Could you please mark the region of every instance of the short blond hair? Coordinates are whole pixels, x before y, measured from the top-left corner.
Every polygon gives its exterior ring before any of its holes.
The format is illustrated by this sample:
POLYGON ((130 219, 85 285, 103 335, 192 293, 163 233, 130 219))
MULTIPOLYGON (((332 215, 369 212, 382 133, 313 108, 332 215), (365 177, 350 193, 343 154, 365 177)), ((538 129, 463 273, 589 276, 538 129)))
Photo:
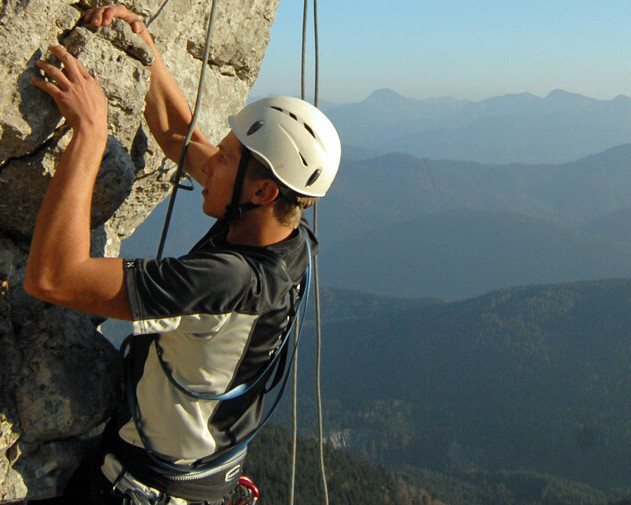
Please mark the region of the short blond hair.
POLYGON ((303 211, 313 205, 318 199, 318 197, 305 196, 297 193, 284 186, 273 173, 271 169, 252 157, 247 168, 246 177, 255 180, 269 179, 275 182, 278 186, 280 191, 279 196, 272 204, 273 205, 274 215, 278 222, 284 226, 295 228, 299 226, 303 211))

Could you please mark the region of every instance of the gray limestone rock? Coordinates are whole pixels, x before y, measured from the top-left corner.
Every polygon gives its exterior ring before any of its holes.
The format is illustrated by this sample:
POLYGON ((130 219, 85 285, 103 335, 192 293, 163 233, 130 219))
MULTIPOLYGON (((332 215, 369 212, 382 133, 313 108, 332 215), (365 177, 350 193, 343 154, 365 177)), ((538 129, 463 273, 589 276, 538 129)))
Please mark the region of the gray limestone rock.
MULTIPOLYGON (((79 58, 89 71, 96 73, 109 101, 109 139, 93 197, 93 255, 117 256, 121 240, 127 237, 169 193, 174 164, 165 159, 149 132, 142 116, 150 75, 145 67, 153 62, 151 51, 122 21, 96 31, 81 21, 81 10, 103 3, 98 0, 4 0, 0 5, 0 169, 0 395, 0 503, 49 498, 58 495, 85 452, 90 449, 103 424, 121 400, 121 366, 116 349, 96 331, 102 319, 38 302, 25 293, 22 286, 30 239, 41 200, 71 134, 51 99, 30 83, 37 58, 49 58, 48 45, 60 43, 79 58)), ((236 0, 217 3, 198 125, 211 141, 218 142, 228 130, 226 117, 243 107, 263 58, 278 0, 236 0)), ((128 0, 125 4, 144 17, 164 59, 192 107, 196 97, 203 58, 210 3, 193 0, 128 0)))
MULTIPOLYGON (((70 139, 70 132, 60 129, 64 134, 60 137, 55 136, 47 142, 46 148, 29 155, 9 160, 4 166, 0 175, 0 193, 4 196, 0 203, 0 230, 28 238, 32 235, 38 210, 49 182, 54 173, 57 161, 70 139), (24 198, 30 193, 32 198, 24 198)), ((94 227, 104 224, 108 220, 131 192, 134 180, 135 168, 129 153, 115 136, 109 135, 106 151, 100 169, 93 197, 92 223, 94 227)))

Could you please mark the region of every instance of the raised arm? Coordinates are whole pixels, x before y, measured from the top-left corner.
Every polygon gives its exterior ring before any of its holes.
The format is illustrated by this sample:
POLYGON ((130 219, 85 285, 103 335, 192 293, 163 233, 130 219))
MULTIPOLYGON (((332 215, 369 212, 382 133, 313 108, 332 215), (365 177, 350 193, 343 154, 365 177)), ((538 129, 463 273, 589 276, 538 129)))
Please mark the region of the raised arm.
POLYGON ((90 216, 92 192, 107 140, 107 100, 96 78, 88 73, 78 60, 60 46, 51 46, 50 51, 63 63, 63 69, 41 60, 35 64, 45 73, 49 81, 33 76, 32 83, 52 97, 73 130, 73 136, 58 165, 44 197, 37 219, 28 259, 24 287, 30 295, 52 303, 109 317, 132 319, 124 281, 123 261, 119 259, 90 257, 90 216))
MULTIPOLYGON (((177 163, 186 136, 188 132, 192 115, 189 105, 177 84, 168 71, 155 45, 151 35, 139 16, 122 5, 111 5, 84 12, 84 21, 95 27, 110 25, 115 18, 123 20, 130 24, 132 31, 140 36, 153 50, 155 59, 153 64, 149 69, 151 73, 151 85, 146 98, 145 117, 152 134, 167 157, 177 163)), ((203 162, 217 150, 205 137, 196 126, 187 151, 184 170, 202 185, 205 177, 200 168, 203 162)))

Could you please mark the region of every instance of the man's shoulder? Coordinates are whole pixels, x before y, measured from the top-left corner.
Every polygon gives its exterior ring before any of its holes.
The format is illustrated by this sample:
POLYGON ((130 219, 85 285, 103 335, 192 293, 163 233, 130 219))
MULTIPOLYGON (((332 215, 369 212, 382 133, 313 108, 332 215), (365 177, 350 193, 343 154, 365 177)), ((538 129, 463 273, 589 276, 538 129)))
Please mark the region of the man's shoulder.
POLYGON ((251 262, 246 259, 242 253, 228 249, 212 249, 200 248, 180 257, 169 257, 158 260, 150 258, 138 260, 125 260, 124 264, 127 280, 137 285, 141 284, 162 291, 166 290, 173 293, 180 293, 184 291, 194 291, 203 292, 207 291, 227 293, 241 290, 243 286, 248 284, 252 275, 251 262))

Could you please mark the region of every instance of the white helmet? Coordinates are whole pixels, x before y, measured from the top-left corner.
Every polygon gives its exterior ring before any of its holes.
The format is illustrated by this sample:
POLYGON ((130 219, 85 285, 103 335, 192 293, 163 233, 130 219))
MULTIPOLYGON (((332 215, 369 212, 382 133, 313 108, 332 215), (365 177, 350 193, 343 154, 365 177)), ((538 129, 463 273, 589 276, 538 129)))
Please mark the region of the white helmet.
POLYGON ((334 179, 339 166, 341 154, 341 145, 339 137, 332 123, 322 112, 308 102, 292 97, 274 97, 259 100, 247 106, 234 116, 228 118, 231 129, 243 145, 252 153, 255 158, 270 168, 276 177, 290 189, 301 195, 319 197, 324 196, 334 179))

